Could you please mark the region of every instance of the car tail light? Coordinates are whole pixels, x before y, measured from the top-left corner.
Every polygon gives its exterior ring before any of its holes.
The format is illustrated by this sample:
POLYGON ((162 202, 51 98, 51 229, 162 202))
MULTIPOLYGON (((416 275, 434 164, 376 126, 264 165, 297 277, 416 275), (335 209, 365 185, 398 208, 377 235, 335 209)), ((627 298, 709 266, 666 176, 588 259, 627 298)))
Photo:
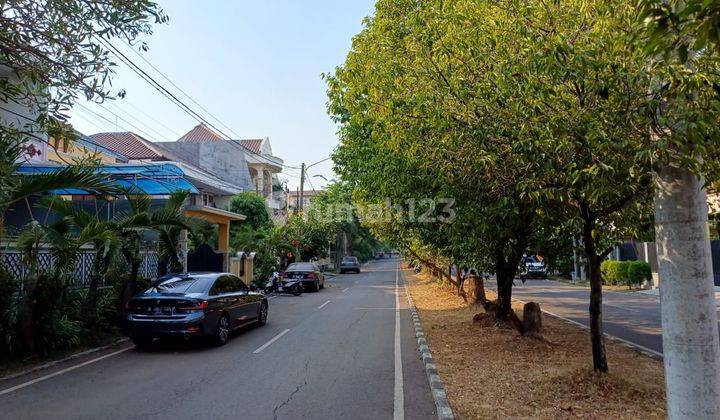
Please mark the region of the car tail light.
POLYGON ((180 310, 189 311, 200 311, 204 310, 208 308, 208 301, 202 301, 197 304, 197 305, 193 306, 181 307, 177 308, 180 310))
POLYGON ((317 277, 315 273, 313 272, 309 273, 308 273, 306 278, 311 279, 316 279, 317 277))

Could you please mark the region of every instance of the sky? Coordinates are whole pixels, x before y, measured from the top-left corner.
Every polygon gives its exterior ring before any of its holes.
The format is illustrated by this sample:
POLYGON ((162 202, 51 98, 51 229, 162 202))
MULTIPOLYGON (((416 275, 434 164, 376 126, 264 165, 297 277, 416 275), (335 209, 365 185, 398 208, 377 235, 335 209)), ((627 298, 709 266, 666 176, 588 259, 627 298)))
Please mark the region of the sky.
MULTIPOLYGON (((326 112, 326 87, 321 75, 342 64, 351 45, 352 37, 361 30, 364 17, 372 14, 375 0, 237 0, 233 1, 159 0, 160 5, 170 19, 167 24, 155 26, 153 34, 145 39, 150 49, 141 55, 231 130, 208 119, 234 138, 269 138, 275 155, 283 159, 288 166, 298 167, 302 161, 309 165, 328 157, 338 143, 335 126, 326 112)), ((174 141, 199 123, 163 96, 123 64, 119 64, 112 82, 112 91, 126 90, 126 97, 100 105, 82 102, 70 113, 72 125, 85 135, 104 131, 133 131, 153 141, 174 141)), ((310 181, 305 188, 321 188, 327 181, 315 175, 333 179, 332 160, 311 167, 308 171, 310 181)), ((126 45, 116 40, 113 44, 171 91, 178 91, 126 45)), ((279 176, 294 190, 299 184, 299 170, 288 168, 279 176)), ((200 108, 179 92, 175 94, 194 109, 200 108)))

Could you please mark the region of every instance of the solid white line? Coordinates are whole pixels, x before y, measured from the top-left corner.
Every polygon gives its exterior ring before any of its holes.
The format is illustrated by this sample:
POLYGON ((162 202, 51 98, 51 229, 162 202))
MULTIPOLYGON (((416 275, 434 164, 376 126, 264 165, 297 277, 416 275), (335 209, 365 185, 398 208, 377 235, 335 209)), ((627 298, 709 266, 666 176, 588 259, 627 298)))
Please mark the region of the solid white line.
POLYGON ((318 306, 318 309, 321 309, 331 302, 330 300, 327 301, 322 304, 323 305, 318 306))
POLYGON ((395 271, 395 324, 394 347, 395 379, 394 388, 394 405, 393 420, 404 420, 404 400, 403 379, 402 362, 400 325, 400 304, 399 281, 399 264, 395 271))
POLYGON ((349 290, 349 287, 344 289, 343 288, 342 292, 347 292, 345 291, 349 290))
POLYGON ((266 348, 272 344, 277 340, 291 330, 289 329, 285 329, 260 347, 254 351, 253 350, 253 354, 257 354, 261 352, 266 348))
POLYGON ((0 392, 0 396, 1 396, 37 383, 71 371, 88 365, 107 358, 111 357, 129 350, 135 347, 129 347, 124 349, 113 352, 87 361, 61 370, 52 373, 6 389, 1 391, 0 392))
MULTIPOLYGON (((631 346, 660 358, 662 358, 663 354, 649 348, 633 342, 608 333, 603 331, 603 335, 610 338, 624 343, 631 346)), ((556 314, 545 309, 540 309, 545 313, 552 316, 578 326, 584 329, 589 330, 589 326, 565 317, 556 314)), ((525 305, 526 302, 522 300, 518 299, 513 299, 525 305)), ((489 289, 495 292, 495 289, 491 288, 489 289)))
MULTIPOLYGON (((662 353, 656 351, 641 345, 605 332, 602 334, 610 338, 624 343, 630 346, 644 351, 653 355, 657 357, 663 357, 662 353)), ((581 327, 586 330, 590 328, 586 325, 579 322, 553 313, 549 311, 543 309, 542 311, 552 316, 581 327)))

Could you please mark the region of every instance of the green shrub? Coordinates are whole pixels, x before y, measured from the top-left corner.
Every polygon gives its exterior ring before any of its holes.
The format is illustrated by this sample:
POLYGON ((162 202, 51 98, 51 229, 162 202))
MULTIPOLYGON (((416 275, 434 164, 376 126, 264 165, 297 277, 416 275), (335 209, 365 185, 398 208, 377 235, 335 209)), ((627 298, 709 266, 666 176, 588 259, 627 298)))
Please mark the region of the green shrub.
POLYGON ((646 280, 651 279, 651 270, 649 264, 643 261, 622 261, 606 260, 601 263, 601 272, 604 284, 611 285, 616 285, 625 284, 629 287, 641 285, 646 280))
POLYGON ((641 285, 644 281, 652 279, 651 267, 647 262, 643 261, 628 261, 628 285, 641 285))
POLYGON ((620 262, 612 260, 604 260, 601 264, 601 275, 603 279, 603 283, 607 285, 616 285, 620 280, 620 262))
POLYGON ((35 329, 36 337, 35 339, 37 352, 42 355, 46 355, 55 351, 71 349, 80 345, 86 336, 85 331, 80 321, 69 319, 67 315, 63 315, 58 311, 47 312, 37 319, 37 323, 35 329))
POLYGON ((12 356, 18 349, 17 336, 16 332, 17 302, 19 290, 19 283, 11 274, 0 266, 0 358, 12 356))

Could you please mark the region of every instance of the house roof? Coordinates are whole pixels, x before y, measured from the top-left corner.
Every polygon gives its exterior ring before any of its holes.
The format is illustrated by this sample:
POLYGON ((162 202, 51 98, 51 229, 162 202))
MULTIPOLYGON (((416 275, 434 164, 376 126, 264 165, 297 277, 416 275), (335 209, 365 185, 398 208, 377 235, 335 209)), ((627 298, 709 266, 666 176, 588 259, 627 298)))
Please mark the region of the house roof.
POLYGON ((182 136, 178 141, 183 142, 191 142, 214 141, 223 141, 224 139, 217 133, 213 130, 208 127, 203 123, 201 123, 182 136))
MULTIPOLYGON (((145 163, 143 164, 116 164, 102 165, 94 169, 95 174, 103 176, 108 185, 115 185, 134 192, 139 192, 153 196, 167 195, 177 191, 188 191, 192 193, 199 193, 198 189, 185 178, 185 173, 178 165, 170 163, 145 163)), ((67 168, 69 165, 45 164, 24 164, 19 166, 17 170, 18 174, 27 176, 44 175, 57 172, 67 168)), ((85 195, 90 193, 85 190, 76 188, 54 189, 50 193, 60 195, 85 195)))
POLYGON ((261 154, 261 148, 263 140, 264 139, 241 139, 243 140, 239 140, 239 143, 246 149, 252 153, 257 154, 261 154))
MULTIPOLYGON (((311 189, 307 190, 303 190, 303 196, 304 198, 313 197, 320 194, 325 192, 325 190, 320 190, 311 189)), ((294 197, 299 197, 299 191, 294 190, 290 190, 292 191, 289 191, 289 197, 296 198, 294 197)))
POLYGON ((94 140, 88 136, 77 131, 74 132, 77 136, 75 142, 87 150, 101 153, 114 158, 121 163, 127 163, 128 159, 126 156, 113 150, 94 140))
POLYGON ((106 148, 123 155, 130 159, 138 159, 161 160, 164 157, 148 144, 151 142, 136 134, 131 132, 106 132, 90 135, 89 137, 106 148))

